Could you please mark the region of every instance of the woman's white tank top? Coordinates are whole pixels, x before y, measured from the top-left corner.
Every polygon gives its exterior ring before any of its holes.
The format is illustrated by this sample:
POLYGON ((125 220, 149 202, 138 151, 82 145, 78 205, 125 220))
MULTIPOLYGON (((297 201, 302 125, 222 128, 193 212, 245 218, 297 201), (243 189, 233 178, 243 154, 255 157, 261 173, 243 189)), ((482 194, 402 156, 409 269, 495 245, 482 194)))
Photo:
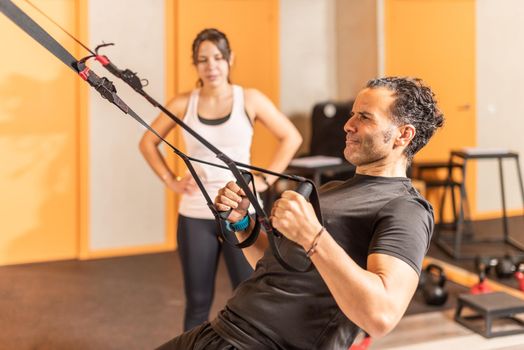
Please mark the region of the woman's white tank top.
MULTIPOLYGON (((245 111, 244 100, 244 92, 242 87, 233 84, 233 105, 229 120, 216 125, 203 124, 198 117, 198 102, 200 89, 194 90, 190 96, 186 113, 183 119, 185 123, 225 154, 235 161, 250 164, 250 151, 253 134, 253 127, 250 120, 245 111)), ((200 163, 192 162, 200 177, 212 201, 214 201, 219 189, 234 178, 229 170, 219 168, 200 163)), ((214 218, 202 194, 198 188, 194 193, 182 196, 179 209, 180 214, 191 218, 210 219, 214 218)), ((215 155, 191 135, 183 130, 183 137, 186 147, 187 154, 195 158, 218 164, 225 165, 215 155)))

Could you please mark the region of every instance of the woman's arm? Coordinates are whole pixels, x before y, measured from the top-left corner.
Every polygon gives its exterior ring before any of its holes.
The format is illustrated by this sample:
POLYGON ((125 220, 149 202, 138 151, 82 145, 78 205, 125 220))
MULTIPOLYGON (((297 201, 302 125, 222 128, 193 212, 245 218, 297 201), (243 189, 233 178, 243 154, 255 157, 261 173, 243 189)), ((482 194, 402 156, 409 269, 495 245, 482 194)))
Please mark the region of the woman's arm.
MULTIPOLYGON (((144 134, 139 143, 139 148, 143 156, 151 168, 164 183, 170 189, 177 193, 186 193, 194 191, 196 188, 194 181, 190 174, 180 177, 173 174, 167 165, 165 160, 158 147, 161 141, 158 137, 148 130, 144 134)), ((166 115, 162 113, 154 120, 151 126, 160 135, 164 138, 177 124, 166 115)), ((187 100, 187 95, 183 95, 175 98, 167 105, 167 109, 173 112, 175 115, 183 113, 187 100)))
MULTIPOLYGON (((302 142, 302 138, 299 132, 284 114, 278 110, 274 104, 262 93, 255 89, 245 89, 245 98, 246 108, 249 113, 255 116, 277 139, 279 143, 277 148, 271 161, 267 168, 276 172, 283 172, 286 168, 298 149, 302 142)), ((270 185, 278 179, 274 176, 267 176, 267 180, 270 185)))

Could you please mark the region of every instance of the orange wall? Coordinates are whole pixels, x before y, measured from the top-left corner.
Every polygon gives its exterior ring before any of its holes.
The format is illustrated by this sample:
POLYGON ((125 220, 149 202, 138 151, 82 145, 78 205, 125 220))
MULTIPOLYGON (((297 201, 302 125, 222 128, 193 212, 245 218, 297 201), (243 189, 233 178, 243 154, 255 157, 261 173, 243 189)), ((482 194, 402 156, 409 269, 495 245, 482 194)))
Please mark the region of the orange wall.
MULTIPOLYGON (((385 0, 385 74, 390 75, 406 75, 420 77, 433 88, 446 119, 444 128, 437 133, 426 147, 415 157, 415 161, 443 161, 448 159, 450 150, 477 145, 476 134, 476 105, 475 88, 476 80, 475 41, 475 0, 428 0, 424 1, 406 0, 385 0)), ((469 191, 471 209, 475 213, 475 165, 468 166, 469 174, 466 185, 469 191)), ((429 197, 437 208, 437 196, 433 197, 429 197)))
MULTIPOLYGON (((75 258, 89 258, 89 201, 88 112, 87 87, 64 65, 6 19, 0 16, 0 32, 12 34, 3 38, 3 45, 10 48, 10 55, 3 55, 0 67, 0 161, 3 165, 0 169, 0 191, 2 198, 0 205, 0 264, 9 264, 75 258)), ((228 34, 237 58, 232 71, 233 83, 260 89, 277 104, 279 95, 278 50, 278 0, 248 0, 244 1, 210 0, 166 0, 166 48, 167 72, 166 101, 176 93, 193 88, 196 78, 190 59, 191 42, 198 31, 205 27, 218 27, 228 34)), ((87 0, 38 2, 41 9, 83 42, 88 42, 87 0)), ((253 148, 253 164, 264 166, 277 142, 260 125, 256 125, 256 135, 253 148)), ((46 20, 21 2, 16 2, 71 52, 78 57, 85 52, 46 20)), ((176 201, 172 194, 167 193, 167 227, 164 249, 174 248, 176 201)), ((115 250, 116 255, 150 252, 152 247, 135 247, 123 253, 115 250)))
MULTIPOLYGON (((241 1, 219 0, 179 0, 176 19, 176 39, 178 56, 176 60, 177 73, 175 78, 178 92, 186 91, 195 87, 197 77, 191 62, 191 44, 197 33, 207 27, 215 27, 225 32, 230 41, 232 49, 235 54, 235 61, 232 70, 232 82, 248 87, 255 87, 267 95, 274 103, 278 104, 279 91, 278 14, 278 0, 247 0, 241 1)), ((268 138, 269 136, 265 131, 257 127, 253 151, 253 163, 260 166, 270 161, 272 143, 268 138)))
MULTIPOLYGON (((8 55, 2 55, 0 69, 0 180, 0 265, 72 258, 77 256, 79 224, 79 104, 82 97, 79 88, 81 82, 73 72, 5 17, 0 15, 0 33, 10 33, 2 36, 2 44, 8 55)), ((73 34, 77 32, 77 12, 81 1, 48 1, 39 3, 40 7, 73 34)), ((75 45, 41 16, 21 1, 16 4, 35 19, 72 53, 77 55, 75 45)))
MULTIPOLYGON (((172 72, 174 79, 168 83, 168 96, 195 88, 197 77, 191 61, 191 44, 197 33, 201 30, 208 27, 214 27, 225 32, 228 37, 236 59, 232 68, 232 82, 243 86, 257 88, 267 95, 274 103, 278 104, 279 90, 279 25, 279 15, 278 0, 247 0, 241 1, 219 0, 178 0, 172 5, 167 4, 167 9, 174 11, 173 24, 167 24, 168 30, 174 30, 174 35, 168 32, 167 39, 171 38, 173 43, 167 42, 168 50, 174 50, 174 68, 172 72)), ((263 126, 255 124, 255 136, 252 149, 252 164, 262 166, 267 165, 276 146, 276 141, 263 126)), ((167 239, 170 240, 176 226, 176 199, 174 195, 167 193, 167 239)), ((174 160, 172 156, 171 160, 175 168, 182 167, 182 162, 174 160)))

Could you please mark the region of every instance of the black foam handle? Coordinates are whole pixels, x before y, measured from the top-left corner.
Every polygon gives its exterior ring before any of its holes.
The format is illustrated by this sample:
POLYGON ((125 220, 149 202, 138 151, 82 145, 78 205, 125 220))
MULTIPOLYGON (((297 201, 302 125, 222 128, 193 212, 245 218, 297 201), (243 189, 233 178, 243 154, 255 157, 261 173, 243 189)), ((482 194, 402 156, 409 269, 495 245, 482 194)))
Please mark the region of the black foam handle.
MULTIPOLYGON (((219 212, 220 217, 226 221, 230 214, 233 209, 228 209, 230 210, 219 212)), ((249 186, 250 181, 251 183, 252 176, 250 173, 242 173, 242 174, 243 177, 249 186)), ((238 186, 238 180, 236 183, 237 183, 238 186)))
POLYGON ((296 192, 302 195, 305 199, 309 199, 310 196, 313 190, 313 184, 307 181, 305 181, 300 183, 295 191, 296 192))
MULTIPOLYGON (((307 181, 302 181, 304 182, 300 182, 295 191, 296 192, 301 195, 307 200, 309 200, 310 195, 311 195, 314 188, 312 183, 311 183, 307 181)), ((278 230, 274 230, 274 235, 277 237, 281 237, 282 235, 278 230)))

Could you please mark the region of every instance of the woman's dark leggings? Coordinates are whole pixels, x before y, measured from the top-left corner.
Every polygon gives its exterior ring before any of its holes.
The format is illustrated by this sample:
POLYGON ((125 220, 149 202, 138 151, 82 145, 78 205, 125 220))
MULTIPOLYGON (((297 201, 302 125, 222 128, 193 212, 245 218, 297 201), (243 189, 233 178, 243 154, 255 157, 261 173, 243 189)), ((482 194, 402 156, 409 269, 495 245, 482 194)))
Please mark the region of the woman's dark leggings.
POLYGON ((178 247, 183 273, 186 302, 184 322, 184 332, 207 321, 214 295, 214 286, 220 251, 223 251, 224 257, 231 282, 233 288, 249 277, 253 271, 240 249, 233 247, 226 243, 222 244, 217 239, 216 225, 214 220, 191 218, 179 215, 177 237, 178 247))

